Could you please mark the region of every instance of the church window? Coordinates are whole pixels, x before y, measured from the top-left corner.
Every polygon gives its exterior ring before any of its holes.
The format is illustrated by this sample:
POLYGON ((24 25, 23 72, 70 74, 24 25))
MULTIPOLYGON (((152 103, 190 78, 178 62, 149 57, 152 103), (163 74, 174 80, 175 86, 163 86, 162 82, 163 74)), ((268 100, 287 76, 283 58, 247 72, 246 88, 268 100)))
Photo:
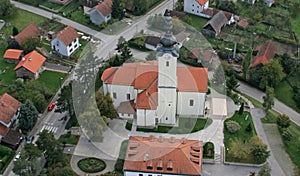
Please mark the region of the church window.
POLYGON ((128 101, 129 99, 130 101, 130 94, 129 93, 126 95, 128 101))
POLYGON ((166 117, 166 120, 168 120, 168 117, 166 117))
POLYGON ((169 67, 169 61, 166 61, 166 66, 169 67))
POLYGON ((189 103, 190 106, 194 106, 194 100, 192 98, 189 103))
POLYGON ((143 176, 143 174, 139 174, 139 176, 143 176))
POLYGON ((194 4, 191 5, 194 7, 194 4))
POLYGON ((199 11, 196 12, 199 13, 199 11))
POLYGON ((192 9, 192 12, 194 12, 194 9, 192 9))
POLYGON ((113 98, 116 99, 117 99, 117 95, 116 92, 113 92, 113 98))

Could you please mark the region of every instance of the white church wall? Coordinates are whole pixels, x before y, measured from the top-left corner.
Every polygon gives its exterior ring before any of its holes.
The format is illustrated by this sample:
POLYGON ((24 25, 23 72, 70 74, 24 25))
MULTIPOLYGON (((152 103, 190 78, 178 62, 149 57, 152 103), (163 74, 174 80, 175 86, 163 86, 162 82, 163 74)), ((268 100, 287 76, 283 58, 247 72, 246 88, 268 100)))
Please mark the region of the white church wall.
POLYGON ((158 113, 157 115, 160 120, 159 121, 160 123, 167 124, 175 124, 176 122, 176 97, 177 93, 176 92, 176 88, 159 88, 158 91, 158 105, 159 103, 158 109, 158 113))
POLYGON ((113 101, 114 107, 117 108, 121 102, 126 101, 132 100, 135 99, 134 94, 134 87, 132 86, 117 85, 113 85, 109 84, 110 85, 106 85, 107 91, 110 92, 111 97, 113 101))
POLYGON ((137 125, 140 126, 155 126, 155 120, 156 116, 155 114, 155 110, 149 110, 137 109, 137 125))
POLYGON ((178 92, 177 95, 178 95, 177 100, 177 115, 180 116, 204 116, 205 104, 205 93, 191 92, 178 92), (193 102, 192 106, 190 105, 191 101, 193 101, 193 102))

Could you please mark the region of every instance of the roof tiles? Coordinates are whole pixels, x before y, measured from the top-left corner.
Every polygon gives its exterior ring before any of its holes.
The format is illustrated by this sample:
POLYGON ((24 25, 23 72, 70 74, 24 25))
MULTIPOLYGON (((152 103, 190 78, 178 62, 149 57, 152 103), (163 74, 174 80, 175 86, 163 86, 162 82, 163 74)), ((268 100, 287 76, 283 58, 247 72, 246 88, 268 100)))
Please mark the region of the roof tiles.
POLYGON ((72 27, 71 26, 67 26, 67 27, 62 30, 63 31, 57 32, 59 33, 55 36, 58 38, 67 46, 71 44, 73 41, 79 37, 79 35, 76 30, 72 27))
POLYGON ((26 68, 28 70, 33 73, 36 73, 46 60, 46 58, 42 55, 38 53, 38 52, 34 50, 26 55, 24 57, 18 64, 14 69, 15 70, 16 70, 22 67, 26 68))
POLYGON ((23 50, 13 49, 9 49, 7 50, 6 50, 4 55, 3 58, 8 59, 12 59, 19 60, 19 59, 23 52, 23 50))
POLYGON ((23 42, 27 39, 33 37, 39 37, 41 35, 41 31, 40 30, 36 25, 35 23, 32 23, 24 29, 17 35, 16 34, 15 39, 19 44, 23 44, 21 43, 23 42))
POLYGON ((17 111, 19 107, 21 104, 20 102, 8 94, 6 93, 4 93, 4 94, 0 96, 0 121, 1 121, 7 124, 9 123, 17 111))

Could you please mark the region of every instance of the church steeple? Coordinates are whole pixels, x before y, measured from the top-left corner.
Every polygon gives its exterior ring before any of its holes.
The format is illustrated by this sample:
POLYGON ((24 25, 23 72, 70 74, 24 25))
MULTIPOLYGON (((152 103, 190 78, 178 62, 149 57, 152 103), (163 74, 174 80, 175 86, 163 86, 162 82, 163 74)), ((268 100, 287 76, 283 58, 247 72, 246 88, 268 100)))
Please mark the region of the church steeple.
POLYGON ((170 14, 170 10, 167 10, 167 13, 165 17, 166 23, 166 28, 165 26, 166 31, 164 36, 161 38, 160 43, 157 49, 157 54, 158 56, 162 56, 163 54, 168 53, 173 54, 171 55, 177 58, 179 57, 179 47, 175 37, 173 35, 172 31, 173 27, 172 22, 172 18, 170 14))

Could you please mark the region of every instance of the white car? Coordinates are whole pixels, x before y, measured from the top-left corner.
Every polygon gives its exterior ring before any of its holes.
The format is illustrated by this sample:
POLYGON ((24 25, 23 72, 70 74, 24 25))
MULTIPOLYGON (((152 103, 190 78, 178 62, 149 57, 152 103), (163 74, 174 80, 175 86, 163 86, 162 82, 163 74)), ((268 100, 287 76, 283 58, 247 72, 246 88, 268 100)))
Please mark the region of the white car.
POLYGON ((14 161, 18 161, 16 160, 20 159, 20 153, 21 155, 20 150, 15 157, 14 160, 14 161))

